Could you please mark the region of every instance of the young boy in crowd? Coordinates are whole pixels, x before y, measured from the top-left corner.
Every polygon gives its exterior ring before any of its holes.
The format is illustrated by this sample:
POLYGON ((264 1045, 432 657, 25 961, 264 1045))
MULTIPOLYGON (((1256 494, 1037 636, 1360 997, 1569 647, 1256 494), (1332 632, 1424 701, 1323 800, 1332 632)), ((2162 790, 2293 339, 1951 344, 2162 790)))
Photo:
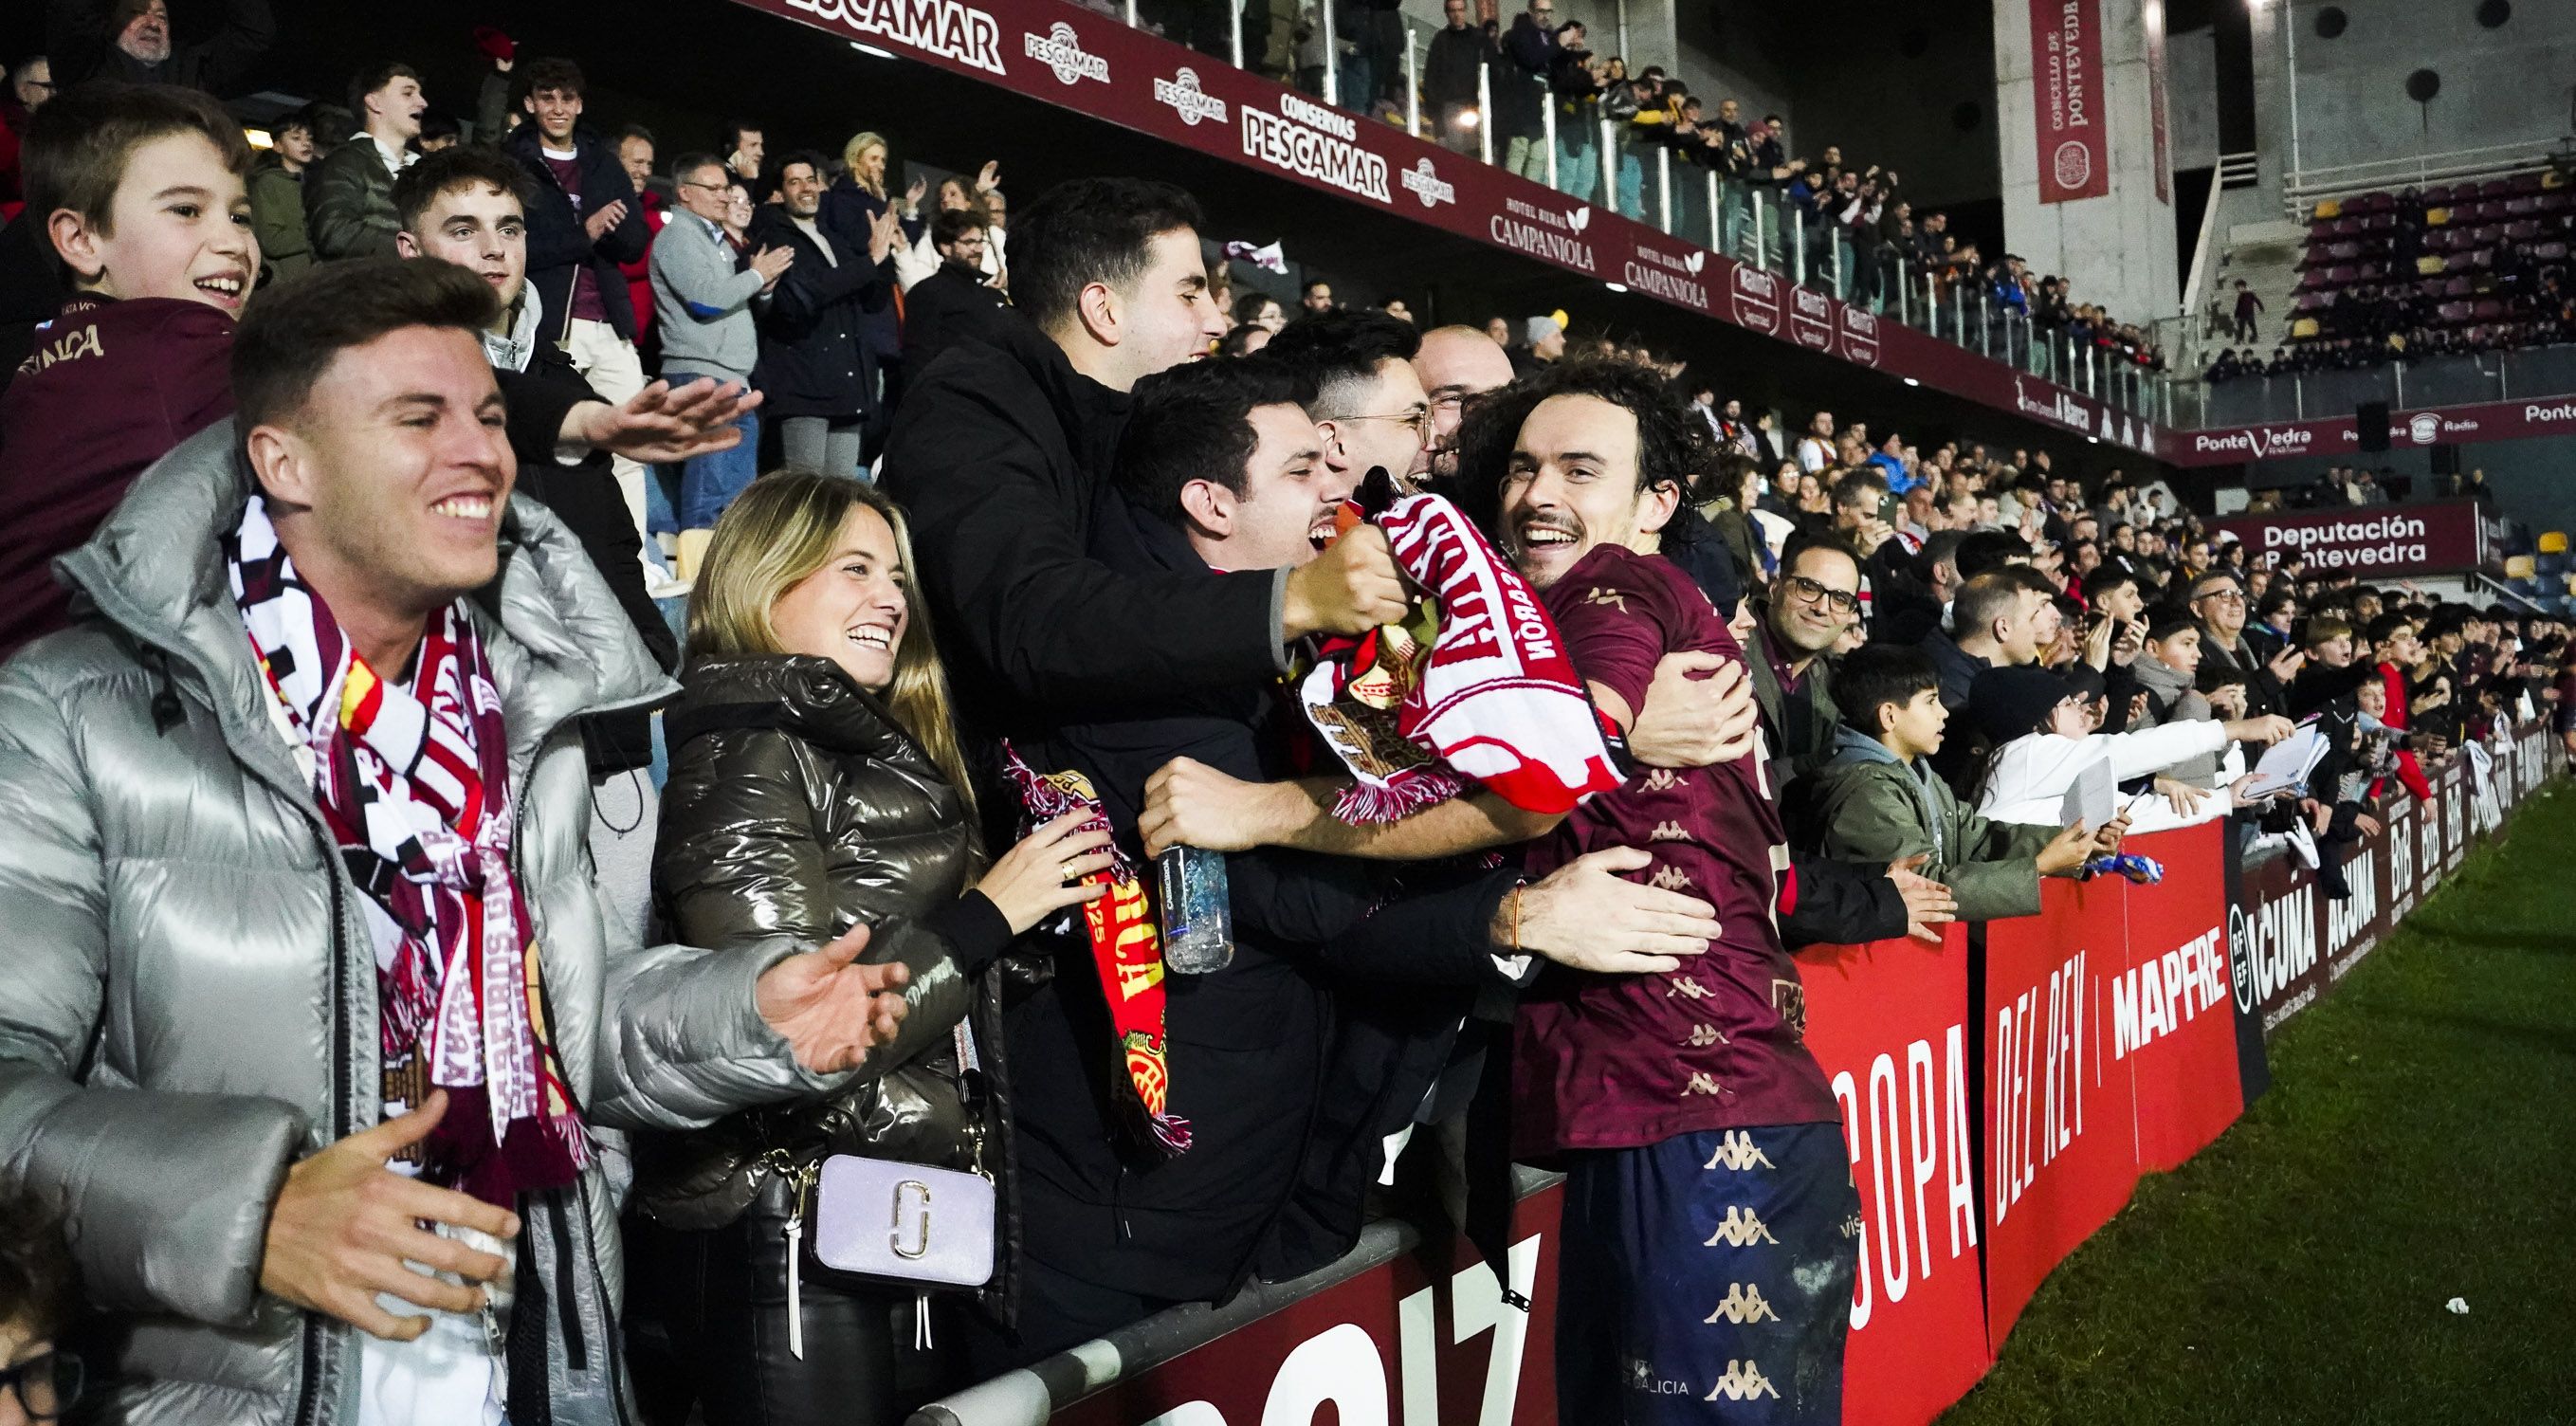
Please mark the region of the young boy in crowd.
POLYGON ((207 95, 181 88, 98 83, 67 90, 33 115, 24 147, 30 222, 44 224, 54 262, 75 294, 55 318, 37 328, 32 353, 0 400, 0 486, 13 515, 0 525, 0 657, 68 621, 69 595, 49 577, 50 561, 86 541, 144 467, 232 410, 227 373, 235 320, 259 277, 261 256, 252 234, 247 178, 253 157, 238 125, 207 95))
POLYGON ((1928 855, 1920 873, 1952 888, 1962 920, 1984 920, 2036 914, 2040 908, 2039 877, 2072 875, 2094 850, 2094 837, 2081 823, 2061 831, 1989 821, 1963 806, 1930 764, 1943 742, 1949 713, 1940 700, 1938 671, 1927 653, 1902 645, 1872 644, 1845 655, 1833 678, 1833 694, 1844 719, 1832 762, 1814 776, 1792 809, 1792 831, 1799 845, 1833 859, 1872 863, 1928 855))

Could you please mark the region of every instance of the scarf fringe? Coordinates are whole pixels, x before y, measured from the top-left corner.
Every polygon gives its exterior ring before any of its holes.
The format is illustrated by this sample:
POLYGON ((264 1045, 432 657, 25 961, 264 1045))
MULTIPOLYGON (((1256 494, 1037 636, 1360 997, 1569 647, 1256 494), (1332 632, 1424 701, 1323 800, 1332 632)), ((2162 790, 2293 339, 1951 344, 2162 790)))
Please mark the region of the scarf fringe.
POLYGON ((1463 780, 1444 766, 1411 769, 1386 782, 1355 781, 1341 792, 1331 810, 1335 820, 1355 827, 1396 822, 1458 796, 1464 789, 1463 780))
POLYGON ((1153 1139, 1167 1154, 1176 1156, 1186 1152, 1191 1146, 1193 1134, 1189 1119, 1165 1113, 1150 1116, 1149 1125, 1153 1139))

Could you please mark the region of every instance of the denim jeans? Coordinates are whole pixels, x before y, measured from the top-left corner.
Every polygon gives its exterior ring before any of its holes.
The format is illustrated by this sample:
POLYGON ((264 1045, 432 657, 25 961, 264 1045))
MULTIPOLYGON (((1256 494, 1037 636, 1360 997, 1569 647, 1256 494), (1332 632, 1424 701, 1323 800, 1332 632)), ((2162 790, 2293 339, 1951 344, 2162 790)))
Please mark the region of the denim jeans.
POLYGON ((1557 187, 1560 191, 1587 201, 1597 201, 1599 196, 1599 157, 1596 128, 1588 124, 1561 124, 1559 129, 1558 178, 1557 187))
MULTIPOLYGON (((682 466, 678 516, 681 529, 710 529, 727 505, 757 476, 759 467, 759 420, 756 412, 740 416, 734 424, 744 434, 740 443, 726 450, 690 458, 682 466)), ((665 377, 675 386, 709 373, 665 372, 665 377)))
POLYGON ((1645 171, 1642 146, 1624 137, 1615 143, 1616 159, 1616 207, 1621 214, 1634 220, 1646 221, 1648 217, 1644 196, 1645 171))

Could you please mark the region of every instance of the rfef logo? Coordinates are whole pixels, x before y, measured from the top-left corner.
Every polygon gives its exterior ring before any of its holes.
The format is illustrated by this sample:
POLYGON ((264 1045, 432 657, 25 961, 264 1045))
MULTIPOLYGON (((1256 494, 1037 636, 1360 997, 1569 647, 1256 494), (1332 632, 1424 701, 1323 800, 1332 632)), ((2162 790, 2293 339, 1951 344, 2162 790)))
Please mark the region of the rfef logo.
POLYGON ((1047 67, 1061 83, 1070 86, 1086 79, 1106 83, 1109 79, 1109 67, 1105 58, 1087 52, 1082 48, 1079 35, 1069 23, 1058 21, 1045 36, 1024 32, 1024 54, 1047 67))
POLYGON ((1185 125, 1194 126, 1204 119, 1224 124, 1229 116, 1227 102, 1204 92, 1194 69, 1182 66, 1171 80, 1157 78, 1153 83, 1153 94, 1156 101, 1174 109, 1185 125))

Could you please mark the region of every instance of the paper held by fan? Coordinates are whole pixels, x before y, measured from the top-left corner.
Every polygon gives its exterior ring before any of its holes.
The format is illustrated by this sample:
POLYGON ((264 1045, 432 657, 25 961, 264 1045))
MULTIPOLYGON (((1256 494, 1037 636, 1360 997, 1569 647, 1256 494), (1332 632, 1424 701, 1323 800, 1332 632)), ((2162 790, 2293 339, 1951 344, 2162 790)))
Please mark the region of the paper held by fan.
POLYGON ((2329 750, 2328 741, 2312 721, 2300 726, 2288 737, 2271 747, 2263 756, 2240 793, 2241 800, 2250 802, 2284 793, 2296 794, 2305 790, 2310 775, 2329 750))

